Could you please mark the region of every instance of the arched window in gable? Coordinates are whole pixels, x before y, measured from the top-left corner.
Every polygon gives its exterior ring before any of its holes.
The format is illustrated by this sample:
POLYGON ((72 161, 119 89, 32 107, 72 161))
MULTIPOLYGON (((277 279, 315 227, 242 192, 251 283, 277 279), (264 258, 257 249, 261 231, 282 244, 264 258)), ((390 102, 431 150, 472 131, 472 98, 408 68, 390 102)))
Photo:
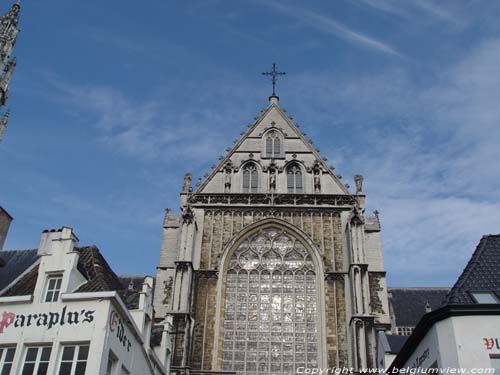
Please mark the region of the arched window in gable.
POLYGON ((281 140, 278 132, 272 131, 266 134, 266 152, 265 154, 267 158, 276 158, 281 157, 281 140))
POLYGON ((258 192, 258 171, 256 165, 253 163, 247 163, 243 168, 243 192, 248 193, 254 193, 258 192))
POLYGON ((294 163, 287 166, 287 189, 288 193, 303 193, 303 180, 302 173, 301 169, 299 165, 294 163))

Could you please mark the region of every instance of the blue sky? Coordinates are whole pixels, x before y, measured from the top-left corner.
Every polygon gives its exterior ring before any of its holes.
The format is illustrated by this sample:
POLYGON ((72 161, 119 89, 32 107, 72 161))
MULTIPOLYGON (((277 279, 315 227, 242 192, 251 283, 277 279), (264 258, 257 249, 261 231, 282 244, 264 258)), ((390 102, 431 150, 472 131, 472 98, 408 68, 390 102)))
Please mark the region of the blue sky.
MULTIPOLYGON (((74 228, 82 244, 97 244, 118 273, 154 273, 160 246, 163 209, 178 210, 183 173, 203 175, 260 110, 266 106, 271 84, 259 74, 275 62, 289 74, 278 83, 280 102, 350 184, 355 173, 364 174, 368 211, 381 211, 385 260, 390 285, 452 285, 483 234, 500 232, 500 22, 500 3, 491 1, 398 1, 384 0, 334 1, 205 1, 167 2, 46 0, 22 2, 22 30, 15 49, 18 63, 10 91, 11 122, 0 147, 0 202, 15 218, 5 248, 35 248, 42 230, 66 225, 74 228)), ((2 10, 7 10, 11 3, 1 1, 2 10)))

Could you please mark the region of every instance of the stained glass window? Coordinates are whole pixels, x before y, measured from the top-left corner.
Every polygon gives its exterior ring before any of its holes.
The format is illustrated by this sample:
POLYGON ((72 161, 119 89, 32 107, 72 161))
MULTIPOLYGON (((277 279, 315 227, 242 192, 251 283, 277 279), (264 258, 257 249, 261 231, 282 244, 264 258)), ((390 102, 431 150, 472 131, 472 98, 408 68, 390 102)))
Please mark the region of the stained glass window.
POLYGON ((285 231, 273 228, 268 228, 242 242, 231 257, 226 275, 226 291, 224 329, 222 353, 222 370, 235 371, 239 374, 252 375, 276 375, 295 373, 296 367, 317 367, 318 347, 316 278, 315 269, 311 256, 301 242, 285 231))

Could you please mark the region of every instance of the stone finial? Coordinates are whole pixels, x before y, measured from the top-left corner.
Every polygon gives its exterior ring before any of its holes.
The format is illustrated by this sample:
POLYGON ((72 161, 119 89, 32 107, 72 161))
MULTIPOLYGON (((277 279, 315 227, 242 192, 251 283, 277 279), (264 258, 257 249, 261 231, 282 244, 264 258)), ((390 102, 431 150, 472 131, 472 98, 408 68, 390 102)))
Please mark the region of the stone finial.
POLYGON ((362 193, 363 181, 364 179, 362 175, 358 174, 354 176, 354 180, 356 188, 356 193, 362 193))
POLYGON ((192 175, 191 173, 187 173, 184 175, 183 188, 182 192, 184 193, 188 193, 192 191, 191 184, 192 179, 192 175))

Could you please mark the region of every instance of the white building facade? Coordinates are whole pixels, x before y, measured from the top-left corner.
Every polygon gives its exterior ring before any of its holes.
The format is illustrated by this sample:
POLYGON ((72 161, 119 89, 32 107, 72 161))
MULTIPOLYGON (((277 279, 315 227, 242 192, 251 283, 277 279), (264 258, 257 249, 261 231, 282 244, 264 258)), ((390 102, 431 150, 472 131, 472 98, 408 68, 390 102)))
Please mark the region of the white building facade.
POLYGON ((426 315, 393 362, 389 370, 405 368, 418 369, 443 369, 447 368, 464 369, 469 373, 476 373, 480 374, 493 373, 491 369, 496 369, 497 374, 500 370, 500 306, 496 304, 489 304, 479 305, 449 305, 426 315))
POLYGON ((421 369, 441 369, 445 368, 462 369, 468 373, 484 374, 489 373, 495 368, 500 373, 500 277, 500 235, 484 235, 479 243, 462 273, 443 301, 443 307, 426 314, 418 324, 401 349, 391 365, 390 369, 406 368, 421 369))
POLYGON ((105 374, 113 375, 132 374, 167 374, 170 346, 168 335, 168 326, 152 327, 154 316, 152 301, 154 279, 146 276, 140 290, 124 288, 95 247, 77 248, 77 239, 70 228, 63 228, 57 231, 45 231, 42 235, 38 252, 39 258, 0 293, 0 374, 58 374, 62 375, 105 374))

